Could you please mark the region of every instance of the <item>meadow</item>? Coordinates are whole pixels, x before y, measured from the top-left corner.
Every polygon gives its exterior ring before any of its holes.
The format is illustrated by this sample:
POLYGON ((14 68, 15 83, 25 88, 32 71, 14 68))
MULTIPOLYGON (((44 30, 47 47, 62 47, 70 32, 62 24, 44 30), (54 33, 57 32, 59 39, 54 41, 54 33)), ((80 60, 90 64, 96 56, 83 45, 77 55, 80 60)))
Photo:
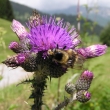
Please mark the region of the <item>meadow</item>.
MULTIPOLYGON (((77 102, 73 103, 66 107, 65 106, 65 110, 110 110, 110 65, 109 67, 110 61, 110 48, 108 48, 107 52, 105 55, 95 58, 88 60, 84 65, 85 67, 94 73, 94 79, 90 88, 89 91, 92 95, 91 100, 86 103, 82 104, 83 103, 77 102)), ((30 110, 30 106, 32 102, 33 101, 29 99, 29 96, 31 92, 31 85, 29 84, 21 84, 17 86, 15 84, 8 87, 1 89, 0 90, 0 110, 30 110)), ((52 78, 50 82, 50 80, 47 80, 47 89, 45 90, 44 97, 44 103, 46 103, 47 104, 43 107, 46 108, 43 110, 49 110, 48 107, 50 107, 50 108, 59 101, 61 101, 65 98, 67 94, 65 92, 64 87, 68 79, 72 77, 74 74, 82 72, 80 71, 82 70, 73 69, 69 69, 66 74, 61 77, 60 80, 60 89, 58 89, 58 83, 59 79, 56 79, 52 78), (59 90, 59 95, 58 93, 59 90)), ((6 47, 0 46, 0 62, 1 62, 7 58, 7 56, 14 54, 11 50, 8 49, 8 46, 11 41, 18 41, 17 37, 16 37, 15 33, 13 33, 10 27, 11 23, 12 22, 5 21, 7 20, 0 19, 0 27, 2 27, 6 32, 2 37, 5 43, 6 47)))

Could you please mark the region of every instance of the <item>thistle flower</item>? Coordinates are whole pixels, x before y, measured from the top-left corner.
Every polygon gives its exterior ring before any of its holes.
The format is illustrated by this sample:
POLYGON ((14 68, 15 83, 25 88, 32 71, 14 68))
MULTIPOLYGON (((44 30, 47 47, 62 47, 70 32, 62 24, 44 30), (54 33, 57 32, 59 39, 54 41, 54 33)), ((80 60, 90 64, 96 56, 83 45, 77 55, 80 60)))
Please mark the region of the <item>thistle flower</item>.
MULTIPOLYGON (((58 46, 59 49, 64 49, 64 47, 66 47, 65 50, 72 49, 74 49, 81 41, 78 36, 79 36, 75 30, 75 29, 73 26, 70 30, 70 25, 63 23, 63 20, 61 20, 57 22, 55 19, 55 17, 50 17, 48 21, 48 18, 45 16, 41 17, 38 14, 34 13, 34 15, 30 17, 28 24, 30 31, 28 33, 22 24, 15 20, 13 20, 12 25, 12 29, 17 35, 20 41, 19 43, 12 42, 9 46, 9 48, 13 50, 16 53, 25 53, 27 60, 21 65, 20 66, 24 68, 26 71, 30 71, 32 72, 36 70, 34 67, 38 68, 37 67, 37 65, 46 65, 48 69, 48 74, 52 77, 59 77, 65 73, 67 69, 62 67, 61 64, 58 64, 52 61, 52 60, 49 56, 48 58, 47 51, 50 49, 54 49, 58 46), (32 61, 35 62, 37 63, 32 63, 32 61), (34 57, 32 54, 34 54, 35 53, 34 57), (34 69, 30 68, 33 67, 34 69), (30 65, 32 66, 29 66, 30 65)), ((9 67, 9 64, 8 65, 9 67)))
POLYGON ((93 73, 87 70, 83 72, 82 73, 76 83, 75 86, 77 90, 77 91, 82 90, 88 90, 92 81, 93 77, 93 73))
POLYGON ((84 103, 88 101, 89 99, 90 101, 91 95, 88 91, 82 90, 80 91, 78 91, 76 95, 77 100, 84 103))
POLYGON ((88 47, 84 48, 79 48, 77 51, 78 53, 87 58, 91 58, 100 56, 104 54, 105 54, 107 47, 106 45, 102 45, 98 44, 96 45, 92 45, 88 47))
POLYGON ((12 27, 12 29, 17 35, 20 40, 24 39, 27 35, 28 34, 25 28, 21 23, 14 19, 12 22, 11 29, 12 27))
POLYGON ((43 17, 43 25, 39 25, 35 27, 32 27, 30 30, 30 34, 27 35, 27 37, 30 41, 30 43, 32 46, 31 51, 41 52, 40 51, 46 52, 50 49, 53 49, 57 47, 57 44, 59 48, 62 49, 66 46, 66 49, 75 48, 75 46, 79 44, 80 42, 78 40, 77 38, 77 42, 78 43, 74 42, 74 40, 77 36, 78 38, 78 34, 76 34, 70 35, 70 32, 76 29, 74 28, 72 28, 68 33, 67 29, 69 28, 68 26, 64 26, 63 21, 64 20, 61 20, 57 22, 56 22, 55 18, 50 17, 49 20, 49 22, 47 22, 47 18, 45 17, 43 17))
POLYGON ((18 42, 11 42, 9 46, 9 49, 13 50, 12 51, 16 53, 20 53, 21 49, 21 47, 18 42))
POLYGON ((11 42, 9 46, 9 48, 13 50, 14 49, 16 49, 18 47, 18 43, 16 42, 11 42))
POLYGON ((1 63, 3 63, 7 65, 9 67, 14 67, 12 68, 16 67, 15 68, 19 66, 23 63, 24 63, 25 59, 26 61, 26 56, 25 58, 24 54, 19 54, 14 56, 10 58, 9 58, 6 60, 1 63))
MULTIPOLYGON (((84 56, 86 58, 96 57, 101 55, 105 53, 107 46, 105 45, 95 45, 84 48, 76 48, 81 42, 81 38, 80 40, 79 36, 74 27, 70 27, 69 23, 64 23, 62 18, 60 21, 56 21, 56 17, 50 17, 48 20, 47 16, 42 16, 42 17, 36 12, 35 11, 31 17, 30 17, 28 22, 29 32, 28 32, 22 24, 16 20, 13 20, 11 28, 17 35, 19 39, 19 42, 12 42, 9 46, 10 49, 14 51, 17 55, 11 57, 4 61, 2 62, 5 64, 10 67, 16 67, 20 66, 25 70, 29 72, 34 72, 33 80, 31 81, 33 89, 30 98, 34 98, 34 103, 31 107, 32 110, 41 110, 41 105, 43 104, 42 100, 43 92, 46 86, 46 80, 47 76, 56 78, 60 77, 64 74, 65 74, 69 66, 70 67, 74 68, 73 67, 74 64, 70 64, 77 62, 76 64, 78 63, 81 58, 80 56, 82 56, 82 58, 81 62, 85 61, 84 60, 84 56), (60 57, 59 60, 61 60, 65 52, 67 56, 66 59, 66 64, 64 65, 59 61, 60 62, 55 62, 51 55, 48 54, 48 50, 55 50, 58 49, 63 51, 63 53, 58 52, 58 56, 60 53, 60 57), (69 64, 70 66, 66 65, 69 64), (69 54, 72 53, 72 55, 69 54)), ((84 71, 81 75, 76 84, 75 85, 71 84, 67 85, 65 88, 68 93, 72 94, 75 90, 77 95, 77 100, 81 102, 85 102, 89 100, 90 98, 90 94, 85 90, 88 90, 90 86, 93 76, 92 72, 88 71, 84 71)))
POLYGON ((75 85, 69 82, 69 84, 68 82, 65 86, 65 91, 69 94, 73 94, 75 91, 76 90, 75 85))

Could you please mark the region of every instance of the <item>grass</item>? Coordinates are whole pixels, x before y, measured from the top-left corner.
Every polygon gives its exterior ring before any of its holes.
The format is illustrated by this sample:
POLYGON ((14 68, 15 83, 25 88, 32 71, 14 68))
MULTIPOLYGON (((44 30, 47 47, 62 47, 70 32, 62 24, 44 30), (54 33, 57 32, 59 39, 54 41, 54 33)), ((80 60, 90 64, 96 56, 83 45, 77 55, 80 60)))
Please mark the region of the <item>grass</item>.
MULTIPOLYGON (((110 70, 109 66, 110 58, 110 48, 109 48, 107 53, 104 55, 90 60, 85 63, 85 67, 86 67, 91 71, 94 73, 94 79, 91 86, 90 90, 89 90, 92 94, 92 98, 89 102, 85 103, 87 104, 86 107, 83 105, 85 104, 81 104, 77 102, 78 103, 75 103, 74 107, 73 107, 69 110, 105 110, 109 110, 110 106, 109 107, 110 103, 110 87, 109 89, 110 84, 109 79, 110 81, 110 70), (96 108, 96 104, 97 102, 98 104, 97 106, 101 107, 100 109, 96 108), (74 108, 76 107, 77 108, 76 109, 74 108), (106 105, 107 107, 104 106, 106 105), (83 108, 84 106, 85 108, 83 108)), ((72 78, 70 77, 74 74, 74 70, 72 71, 73 70, 69 71, 67 71, 69 72, 62 77, 61 78, 61 94, 60 99, 63 99, 64 97, 64 86, 68 78, 72 78)), ((50 98, 46 98, 50 100, 52 100, 49 102, 52 102, 53 98, 54 100, 56 96, 57 98, 57 86, 55 89, 55 85, 59 85, 56 83, 58 82, 55 78, 53 81, 52 79, 51 85, 49 85, 50 88, 48 89, 49 95, 53 93, 55 94, 50 98)))
POLYGON ((10 44, 10 42, 12 42, 12 41, 18 41, 18 38, 16 37, 16 34, 11 30, 11 22, 9 22, 3 19, 0 19, 0 27, 2 27, 5 30, 6 33, 1 36, 0 37, 2 37, 4 42, 4 41, 6 46, 4 47, 3 46, 0 46, 0 51, 2 54, 0 54, 0 61, 2 61, 5 60, 7 56, 14 54, 10 49, 8 49, 8 46, 10 44), (5 48, 6 47, 6 48, 5 48))
MULTIPOLYGON (((92 97, 90 101, 84 104, 78 103, 80 102, 75 102, 74 104, 70 104, 66 109, 67 110, 109 110, 110 106, 110 69, 109 65, 110 59, 110 48, 108 48, 108 50, 106 54, 102 56, 92 59, 88 60, 85 64, 84 66, 94 73, 94 79, 92 83, 91 87, 89 91, 92 93, 92 97)), ((31 91, 31 85, 27 84, 22 84, 18 86, 14 85, 12 85, 6 88, 2 89, 0 89, 0 110, 30 110, 30 106, 32 102, 33 101, 28 99, 31 91), (26 103, 27 101, 28 103, 28 104, 26 103)), ((53 103, 54 104, 57 103, 58 83, 58 79, 51 78, 51 84, 49 80, 47 80, 47 84, 48 86, 46 91, 45 89, 44 103, 45 103, 51 108, 53 103)), ((6 34, 5 34, 2 36, 6 44, 6 48, 7 47, 11 41, 16 41, 18 40, 15 34, 14 34, 10 28, 11 23, 4 20, 0 19, 0 26, 4 28, 6 30, 6 34)), ((62 101, 67 94, 65 92, 64 87, 68 79, 77 72, 80 73, 79 71, 70 69, 66 74, 61 77, 60 88, 60 93, 59 100, 62 101)), ((0 54, 0 61, 3 61, 5 58, 6 60, 7 55, 11 55, 14 53, 7 48, 5 50, 1 47, 0 46, 0 50, 2 54, 0 54)), ((44 110, 49 110, 45 108, 44 110)))
POLYGON ((0 92, 0 110, 29 110, 30 106, 25 102, 27 100, 28 102, 28 97, 30 93, 30 91, 29 93, 30 87, 27 85, 23 85, 15 86, 17 85, 13 85, 4 89, 1 89, 0 92))

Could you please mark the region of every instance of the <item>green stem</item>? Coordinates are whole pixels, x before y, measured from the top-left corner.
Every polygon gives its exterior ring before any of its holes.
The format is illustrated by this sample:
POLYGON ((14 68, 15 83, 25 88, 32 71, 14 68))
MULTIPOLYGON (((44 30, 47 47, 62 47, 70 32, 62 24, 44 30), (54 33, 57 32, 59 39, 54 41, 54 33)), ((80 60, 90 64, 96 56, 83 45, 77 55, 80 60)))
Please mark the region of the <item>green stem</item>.
POLYGON ((31 106, 31 110, 41 110, 42 108, 43 103, 42 99, 43 95, 46 85, 46 81, 47 75, 41 73, 45 73, 42 71, 43 72, 39 71, 37 71, 34 73, 34 77, 32 83, 32 89, 33 87, 32 93, 30 97, 31 98, 35 99, 34 100, 34 104, 31 106))

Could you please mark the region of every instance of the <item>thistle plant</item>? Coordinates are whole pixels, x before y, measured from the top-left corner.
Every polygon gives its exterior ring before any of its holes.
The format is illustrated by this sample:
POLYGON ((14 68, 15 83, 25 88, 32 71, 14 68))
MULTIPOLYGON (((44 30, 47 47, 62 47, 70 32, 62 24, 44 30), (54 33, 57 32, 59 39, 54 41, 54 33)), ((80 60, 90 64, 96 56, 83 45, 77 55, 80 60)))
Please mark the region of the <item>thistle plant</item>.
MULTIPOLYGON (((48 77, 53 78, 58 78, 65 74, 68 68, 72 68, 77 64, 84 63, 85 59, 93 58, 105 54, 107 46, 105 45, 98 44, 83 48, 78 48, 78 46, 81 42, 81 40, 75 28, 70 26, 69 23, 64 23, 62 18, 60 21, 56 21, 56 18, 54 17, 47 18, 47 16, 40 16, 38 12, 33 12, 33 14, 29 19, 27 23, 28 29, 29 27, 29 33, 25 28, 19 21, 15 20, 12 21, 11 29, 15 32, 19 39, 19 42, 11 42, 9 46, 9 47, 12 51, 16 53, 17 54, 11 57, 2 62, 7 65, 9 67, 15 68, 19 66, 21 66, 25 71, 30 72, 34 72, 33 77, 33 79, 28 81, 32 84, 32 92, 29 98, 35 99, 34 100, 32 107, 31 105, 31 110, 41 110, 42 108, 43 103, 42 98, 44 94, 44 90, 45 90, 47 86, 46 84, 46 80, 48 77)), ((63 102, 56 107, 55 110, 60 109, 65 106, 69 103, 74 101, 75 100, 82 102, 87 102, 90 98, 91 96, 88 90, 92 81, 93 77, 93 73, 87 70, 84 70, 79 78, 75 84, 70 83, 65 86, 65 91, 70 94, 70 98, 68 98, 63 102)))

